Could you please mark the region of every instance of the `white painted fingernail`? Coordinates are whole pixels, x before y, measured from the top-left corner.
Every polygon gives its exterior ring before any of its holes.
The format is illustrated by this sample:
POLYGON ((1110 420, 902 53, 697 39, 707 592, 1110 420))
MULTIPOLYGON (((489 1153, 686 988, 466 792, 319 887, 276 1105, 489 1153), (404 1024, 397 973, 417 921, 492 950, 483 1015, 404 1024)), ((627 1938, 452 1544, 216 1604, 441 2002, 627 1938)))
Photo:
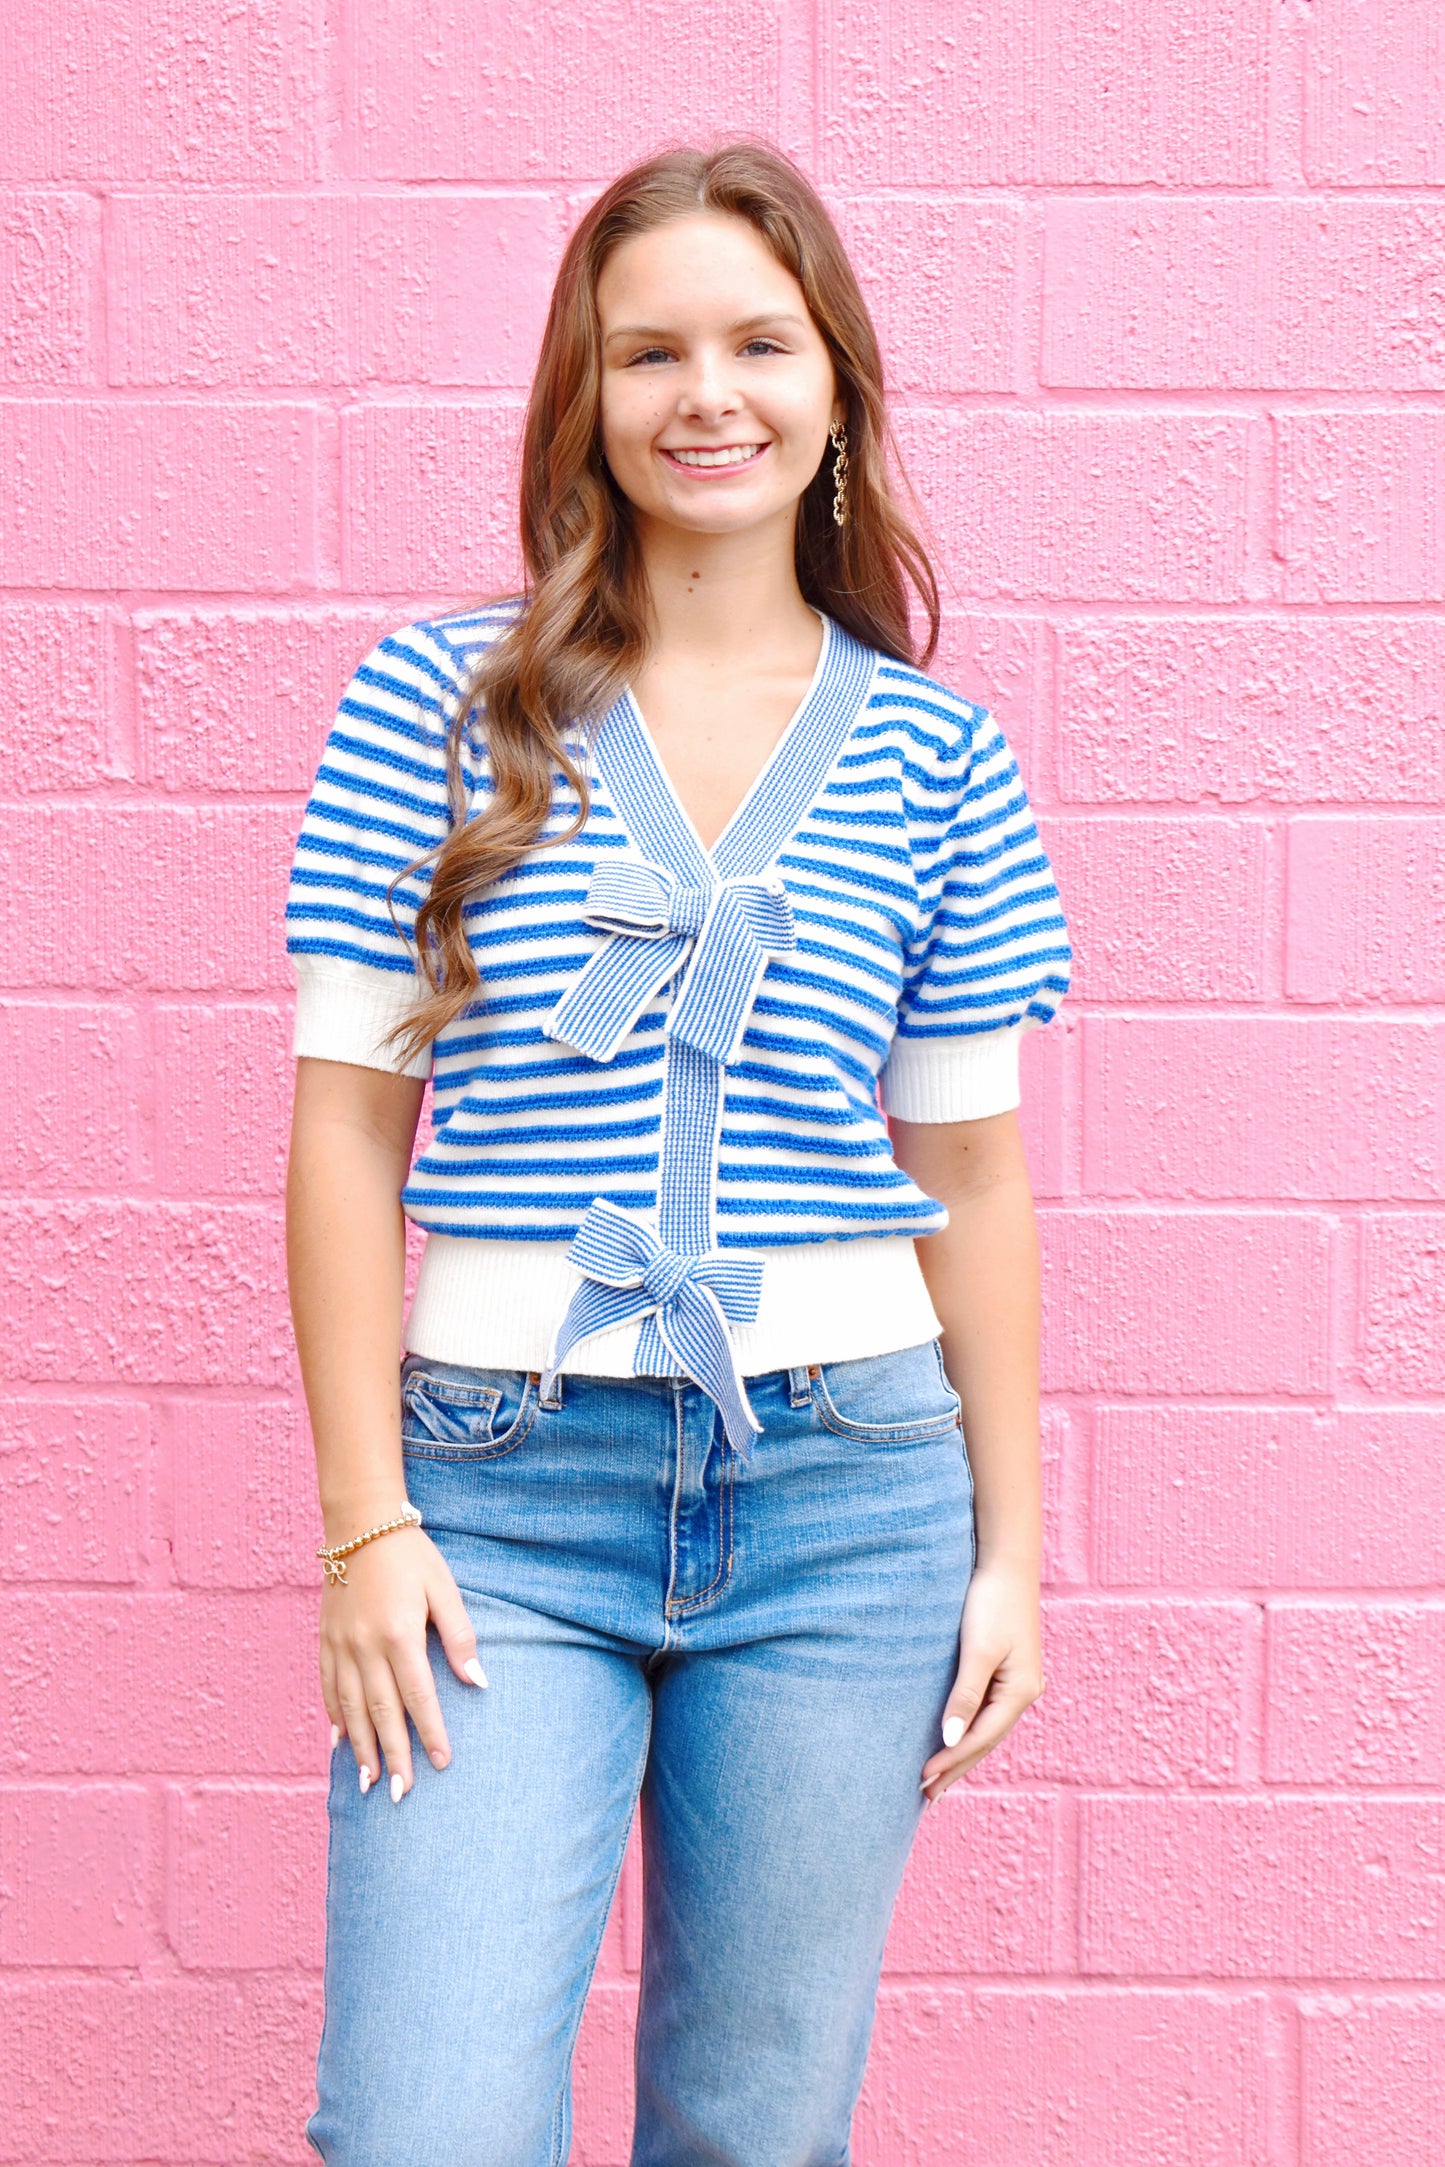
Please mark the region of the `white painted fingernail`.
POLYGON ((467 1660, 463 1666, 464 1672, 472 1682, 481 1687, 488 1686, 488 1680, 477 1658, 473 1657, 467 1660))
POLYGON ((944 1746, 950 1749, 958 1744, 964 1733, 966 1727, 962 1718, 956 1715, 951 1715, 944 1720, 942 1727, 942 1735, 944 1746))
POLYGON ((333 1752, 340 1743, 342 1736, 341 1729, 333 1723, 331 1726, 331 1745, 333 1752))
POLYGON ((393 1802, 399 1803, 403 1795, 404 1784, 401 1772, 397 1771, 392 1774, 390 1781, 390 1789, 393 1802))
POLYGON ((363 1796, 367 1793, 370 1787, 372 1779, 368 1764, 362 1763, 359 1770, 359 1786, 363 1796))

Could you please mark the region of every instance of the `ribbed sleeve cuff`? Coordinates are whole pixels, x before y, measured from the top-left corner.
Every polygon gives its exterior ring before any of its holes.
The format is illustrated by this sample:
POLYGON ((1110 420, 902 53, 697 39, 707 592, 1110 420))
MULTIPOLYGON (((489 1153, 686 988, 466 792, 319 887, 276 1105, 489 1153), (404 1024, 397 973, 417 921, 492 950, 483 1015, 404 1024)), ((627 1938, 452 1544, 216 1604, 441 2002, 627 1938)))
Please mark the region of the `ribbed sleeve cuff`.
POLYGON ((923 1124, 975 1119, 1017 1108, 1021 1102, 1019 1043, 1025 1022, 969 1036, 924 1038, 895 1037, 880 1079, 882 1104, 886 1113, 901 1120, 923 1124))
POLYGON ((419 989, 416 978, 378 971, 340 959, 293 955, 291 959, 298 984, 292 1054, 353 1064, 421 1078, 429 1077, 433 1065, 431 1047, 406 1062, 382 1042, 386 1033, 413 1010, 419 989))

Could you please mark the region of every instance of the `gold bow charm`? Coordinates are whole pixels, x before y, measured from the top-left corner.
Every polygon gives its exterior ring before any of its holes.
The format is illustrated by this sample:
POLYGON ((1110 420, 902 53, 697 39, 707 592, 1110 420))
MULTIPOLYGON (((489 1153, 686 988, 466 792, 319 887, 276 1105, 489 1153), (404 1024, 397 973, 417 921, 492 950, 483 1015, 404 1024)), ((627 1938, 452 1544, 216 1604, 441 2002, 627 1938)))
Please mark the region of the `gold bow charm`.
POLYGON ((315 1554, 322 1561, 326 1584, 330 1586, 350 1586, 346 1579, 345 1560, 350 1553, 380 1536, 399 1528, 422 1525, 422 1513, 409 1502, 398 1517, 369 1530, 344 1544, 318 1548, 315 1554))

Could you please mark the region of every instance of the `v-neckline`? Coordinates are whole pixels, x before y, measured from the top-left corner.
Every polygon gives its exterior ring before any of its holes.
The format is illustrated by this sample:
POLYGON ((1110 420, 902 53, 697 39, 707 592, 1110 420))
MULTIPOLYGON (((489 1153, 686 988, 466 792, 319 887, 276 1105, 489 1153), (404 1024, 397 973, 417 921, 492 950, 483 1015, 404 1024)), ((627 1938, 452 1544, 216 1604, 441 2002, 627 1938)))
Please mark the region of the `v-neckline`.
POLYGON ((828 613, 818 609, 825 633, 810 687, 710 852, 706 849, 659 758, 636 703, 625 690, 616 697, 593 742, 597 772, 628 842, 644 859, 669 871, 680 882, 708 887, 764 875, 806 816, 871 692, 882 653, 858 639, 828 613))
POLYGON ((813 703, 828 666, 838 630, 832 618, 814 605, 808 605, 821 620, 822 634, 818 655, 805 691, 736 806, 711 846, 704 843, 697 827, 667 769, 630 685, 624 686, 621 699, 637 731, 659 781, 695 847, 715 876, 720 874, 719 853, 726 857, 725 845, 749 811, 813 703))

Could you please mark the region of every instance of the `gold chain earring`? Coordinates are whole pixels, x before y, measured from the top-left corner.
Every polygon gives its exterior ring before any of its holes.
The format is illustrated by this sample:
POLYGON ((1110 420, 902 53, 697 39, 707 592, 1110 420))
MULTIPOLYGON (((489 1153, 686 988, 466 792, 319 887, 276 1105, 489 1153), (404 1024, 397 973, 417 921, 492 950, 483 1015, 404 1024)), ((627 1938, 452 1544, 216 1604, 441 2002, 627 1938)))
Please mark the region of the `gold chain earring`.
POLYGON ((835 523, 841 527, 846 522, 847 452, 846 428, 842 422, 835 420, 830 423, 829 436, 835 448, 836 455, 833 468, 834 494, 833 515, 835 523))

